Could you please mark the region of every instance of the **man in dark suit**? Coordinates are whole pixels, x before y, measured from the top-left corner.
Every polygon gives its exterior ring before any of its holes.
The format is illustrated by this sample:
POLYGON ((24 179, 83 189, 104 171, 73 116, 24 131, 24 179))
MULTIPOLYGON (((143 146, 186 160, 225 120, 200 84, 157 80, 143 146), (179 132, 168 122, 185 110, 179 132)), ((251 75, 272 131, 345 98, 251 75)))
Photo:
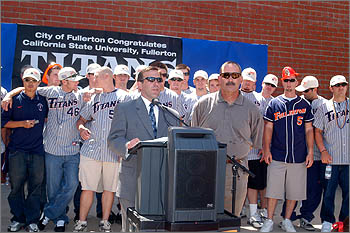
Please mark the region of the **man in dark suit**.
MULTIPOLYGON (((140 72, 138 78, 138 87, 141 92, 141 96, 134 100, 125 103, 121 103, 117 105, 114 111, 114 116, 108 138, 108 147, 121 158, 119 172, 119 180, 116 195, 119 197, 122 209, 122 231, 126 231, 127 221, 126 211, 128 207, 135 207, 136 179, 136 174, 137 160, 136 155, 129 156, 128 150, 134 147, 139 141, 152 139, 167 136, 168 126, 178 126, 180 122, 163 109, 151 103, 153 98, 158 98, 161 88, 162 80, 158 68, 154 67, 148 67, 140 72)), ((178 116, 177 111, 167 108, 173 112, 178 116)))

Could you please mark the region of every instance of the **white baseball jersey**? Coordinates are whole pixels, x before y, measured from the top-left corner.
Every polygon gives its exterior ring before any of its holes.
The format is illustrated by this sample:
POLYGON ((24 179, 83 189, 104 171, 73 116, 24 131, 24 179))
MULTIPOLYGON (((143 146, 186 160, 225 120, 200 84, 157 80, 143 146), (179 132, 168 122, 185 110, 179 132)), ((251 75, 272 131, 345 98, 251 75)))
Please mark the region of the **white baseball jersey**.
MULTIPOLYGON (((7 90, 5 88, 1 87, 1 102, 7 93, 7 90)), ((2 136, 1 138, 1 154, 5 152, 5 145, 2 139, 2 136)))
POLYGON ((118 156, 109 149, 107 145, 107 138, 110 130, 115 108, 117 104, 121 102, 125 102, 131 100, 127 92, 123 90, 119 89, 115 89, 114 91, 107 93, 96 94, 83 108, 80 113, 80 114, 84 119, 89 121, 89 129, 91 132, 90 138, 84 141, 81 150, 81 155, 88 157, 95 160, 106 162, 118 162, 118 156))
POLYGON ((79 118, 79 114, 82 107, 83 102, 81 93, 77 92, 64 92, 60 86, 49 86, 47 87, 39 87, 37 90, 38 94, 46 97, 49 109, 48 118, 44 132, 44 145, 45 151, 51 154, 61 156, 79 154, 79 143, 76 142, 80 139, 79 132, 76 127, 76 123, 79 118))
MULTIPOLYGON (((267 99, 264 98, 261 93, 258 93, 254 91, 249 93, 247 93, 243 91, 241 91, 242 95, 252 102, 253 103, 258 107, 262 115, 262 117, 264 113, 268 104, 268 102, 274 97, 271 97, 267 99)), ((249 160, 256 160, 261 159, 261 155, 259 155, 259 150, 254 148, 250 150, 250 151, 247 158, 249 160)))
POLYGON ((177 110, 182 118, 186 124, 190 125, 190 121, 191 121, 193 107, 198 100, 198 99, 193 96, 194 95, 183 93, 185 92, 181 92, 181 93, 178 97, 178 105, 177 110))
POLYGON ((188 89, 181 91, 184 92, 186 94, 191 94, 197 90, 193 87, 192 86, 188 86, 188 89))
MULTIPOLYGON (((319 97, 311 102, 312 112, 313 113, 315 118, 316 118, 315 113, 316 115, 317 110, 321 105, 327 101, 328 100, 321 96, 317 96, 319 97)), ((314 160, 316 161, 320 161, 321 159, 321 154, 315 142, 314 144, 314 160)), ((303 95, 300 97, 305 98, 303 95)))
POLYGON ((349 146, 349 98, 346 98, 346 100, 340 103, 334 102, 333 99, 327 100, 318 108, 315 114, 315 119, 313 123, 314 127, 315 127, 323 131, 323 139, 325 143, 325 146, 328 152, 332 157, 332 164, 337 165, 350 165, 349 146), (343 128, 340 128, 343 124, 345 120, 345 124, 343 128), (334 115, 337 114, 337 117, 334 115))
POLYGON ((163 91, 161 91, 158 98, 160 103, 162 103, 162 105, 166 106, 173 109, 177 111, 177 101, 178 95, 173 91, 165 87, 163 91))

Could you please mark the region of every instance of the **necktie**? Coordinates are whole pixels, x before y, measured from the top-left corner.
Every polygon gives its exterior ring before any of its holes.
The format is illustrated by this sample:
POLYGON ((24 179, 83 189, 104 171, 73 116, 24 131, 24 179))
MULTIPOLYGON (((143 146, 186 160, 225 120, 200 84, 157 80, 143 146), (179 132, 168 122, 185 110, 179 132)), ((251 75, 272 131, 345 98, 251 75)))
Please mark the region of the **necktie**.
POLYGON ((157 136, 157 131, 156 120, 154 112, 154 106, 151 102, 150 107, 149 116, 151 121, 153 130, 154 138, 158 137, 157 136))

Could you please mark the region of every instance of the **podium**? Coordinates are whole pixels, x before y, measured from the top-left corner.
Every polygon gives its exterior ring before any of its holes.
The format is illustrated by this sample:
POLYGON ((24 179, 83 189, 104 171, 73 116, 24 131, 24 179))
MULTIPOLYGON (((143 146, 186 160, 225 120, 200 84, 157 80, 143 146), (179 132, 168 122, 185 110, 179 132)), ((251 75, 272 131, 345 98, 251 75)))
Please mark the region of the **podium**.
POLYGON ((168 127, 168 137, 140 142, 128 152, 137 155, 137 167, 136 174, 137 184, 135 198, 135 207, 127 210, 129 231, 196 231, 217 230, 224 227, 235 228, 240 227, 240 218, 235 217, 224 211, 225 176, 226 158, 226 145, 217 142, 212 129, 175 127, 168 127))

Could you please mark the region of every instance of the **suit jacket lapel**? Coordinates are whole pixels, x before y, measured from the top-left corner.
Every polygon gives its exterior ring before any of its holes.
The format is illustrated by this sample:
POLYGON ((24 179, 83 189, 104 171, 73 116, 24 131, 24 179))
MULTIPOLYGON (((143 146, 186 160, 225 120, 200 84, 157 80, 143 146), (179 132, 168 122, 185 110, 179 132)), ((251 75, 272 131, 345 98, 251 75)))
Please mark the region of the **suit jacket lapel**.
MULTIPOLYGON (((169 114, 163 110, 164 109, 159 108, 159 113, 158 124, 157 133, 157 137, 163 137, 168 136, 167 131, 168 131, 168 127, 167 122, 164 118, 164 114, 165 115, 169 114)), ((168 117, 167 119, 169 119, 168 117)))
POLYGON ((140 120, 151 137, 151 138, 155 137, 153 135, 153 131, 151 121, 148 115, 148 112, 146 107, 141 97, 139 97, 136 102, 136 110, 137 114, 140 119, 140 120))

